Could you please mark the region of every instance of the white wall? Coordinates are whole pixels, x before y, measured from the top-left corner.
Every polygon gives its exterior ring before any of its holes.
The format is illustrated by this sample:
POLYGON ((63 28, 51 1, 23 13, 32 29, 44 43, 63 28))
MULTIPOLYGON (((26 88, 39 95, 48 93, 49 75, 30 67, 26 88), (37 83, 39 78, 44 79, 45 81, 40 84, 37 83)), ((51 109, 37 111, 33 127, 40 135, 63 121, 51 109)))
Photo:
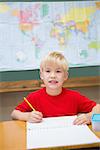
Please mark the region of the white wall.
MULTIPOLYGON (((0 121, 7 120, 11 120, 11 119, 10 115, 12 111, 15 107, 16 106, 23 100, 23 97, 27 95, 30 91, 28 92, 20 92, 0 93, 0 121)), ((90 87, 86 88, 87 87, 83 88, 74 88, 74 89, 79 91, 83 94, 91 99, 92 99, 97 102, 100 103, 100 87, 90 87)))

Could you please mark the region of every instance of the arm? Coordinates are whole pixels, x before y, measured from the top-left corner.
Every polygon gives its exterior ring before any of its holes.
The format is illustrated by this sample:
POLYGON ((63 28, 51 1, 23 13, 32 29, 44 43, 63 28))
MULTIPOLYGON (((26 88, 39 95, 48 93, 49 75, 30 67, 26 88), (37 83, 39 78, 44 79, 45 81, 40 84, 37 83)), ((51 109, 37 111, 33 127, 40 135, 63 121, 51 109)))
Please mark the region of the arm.
POLYGON ((93 113, 100 113, 100 104, 97 104, 97 105, 93 107, 91 112, 83 114, 81 114, 74 120, 73 124, 77 125, 86 124, 90 124, 91 122, 91 118, 93 113))
POLYGON ((13 110, 13 112, 11 114, 12 119, 21 120, 30 122, 34 123, 39 122, 41 122, 43 117, 42 113, 38 111, 26 112, 22 112, 18 110, 14 109, 16 110, 13 110))

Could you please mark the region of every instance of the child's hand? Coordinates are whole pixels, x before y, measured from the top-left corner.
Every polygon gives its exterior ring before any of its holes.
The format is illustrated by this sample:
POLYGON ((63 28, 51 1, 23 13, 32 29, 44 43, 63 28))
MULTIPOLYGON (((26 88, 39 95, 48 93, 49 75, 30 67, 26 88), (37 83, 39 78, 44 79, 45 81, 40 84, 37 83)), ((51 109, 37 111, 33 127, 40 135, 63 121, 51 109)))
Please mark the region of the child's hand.
POLYGON ((87 114, 81 114, 74 120, 73 124, 76 125, 89 124, 91 123, 91 114, 89 113, 85 113, 87 114))
POLYGON ((38 111, 31 111, 33 112, 29 112, 27 120, 28 122, 35 123, 41 122, 43 117, 42 113, 38 111))

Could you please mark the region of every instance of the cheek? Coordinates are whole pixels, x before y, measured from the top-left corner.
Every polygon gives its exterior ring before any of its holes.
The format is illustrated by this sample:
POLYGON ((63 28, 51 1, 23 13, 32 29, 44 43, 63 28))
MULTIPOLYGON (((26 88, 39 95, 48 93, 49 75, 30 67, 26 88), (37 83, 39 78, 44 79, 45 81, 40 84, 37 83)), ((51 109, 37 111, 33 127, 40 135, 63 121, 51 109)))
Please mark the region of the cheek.
POLYGON ((64 81, 68 78, 64 75, 60 75, 62 76, 59 76, 59 80, 62 81, 64 81))
POLYGON ((43 74, 43 78, 44 80, 48 79, 49 75, 45 73, 43 74))
POLYGON ((64 79, 64 77, 63 76, 59 76, 58 79, 59 81, 63 81, 64 79))

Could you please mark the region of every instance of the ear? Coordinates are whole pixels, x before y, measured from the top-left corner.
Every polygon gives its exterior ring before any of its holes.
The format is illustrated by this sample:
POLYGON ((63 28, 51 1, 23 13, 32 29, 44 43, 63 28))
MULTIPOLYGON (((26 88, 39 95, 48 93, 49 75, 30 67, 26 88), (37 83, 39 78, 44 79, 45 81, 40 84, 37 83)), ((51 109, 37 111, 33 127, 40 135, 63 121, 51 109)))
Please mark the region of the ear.
POLYGON ((40 77, 42 81, 43 79, 43 75, 41 70, 40 72, 40 77))
POLYGON ((67 72, 65 72, 65 82, 68 78, 69 73, 67 72))
MULTIPOLYGON (((40 77, 42 81, 43 79, 43 74, 41 70, 40 72, 40 77)), ((45 87, 45 84, 43 83, 42 82, 41 87, 45 87)))

